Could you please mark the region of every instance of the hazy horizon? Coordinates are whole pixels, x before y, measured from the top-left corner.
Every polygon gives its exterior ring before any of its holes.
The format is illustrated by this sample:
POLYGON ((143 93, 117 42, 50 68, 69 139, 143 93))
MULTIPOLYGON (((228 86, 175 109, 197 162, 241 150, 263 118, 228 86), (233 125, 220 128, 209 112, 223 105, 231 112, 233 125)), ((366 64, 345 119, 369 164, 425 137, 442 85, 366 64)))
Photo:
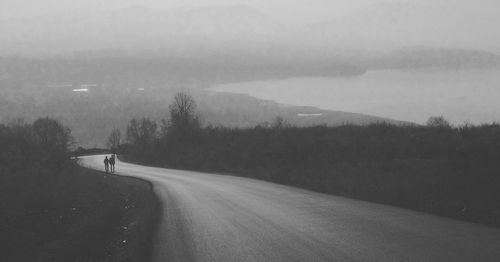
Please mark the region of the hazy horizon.
POLYGON ((92 0, 87 1, 81 0, 65 0, 61 1, 51 0, 46 1, 24 0, 19 1, 11 0, 3 0, 0 5, 6 7, 0 9, 0 15, 4 18, 22 18, 31 17, 56 13, 69 13, 85 11, 97 11, 118 9, 139 6, 160 10, 165 9, 196 7, 229 5, 247 5, 276 16, 288 17, 288 22, 292 21, 298 24, 305 24, 319 21, 344 14, 369 5, 377 3, 406 2, 405 0, 356 0, 352 1, 342 0, 316 0, 310 1, 306 4, 300 0, 254 0, 250 1, 246 0, 169 0, 165 1, 155 0, 106 0, 102 1, 92 0))
POLYGON ((314 46, 320 50, 335 48, 348 48, 360 50, 391 50, 410 46, 421 46, 437 48, 451 48, 474 49, 500 53, 500 33, 494 29, 500 20, 496 13, 500 6, 500 1, 484 0, 472 3, 464 0, 413 1, 405 0, 335 0, 331 1, 319 0, 308 1, 262 0, 215 0, 211 1, 193 0, 184 1, 176 0, 165 1, 153 0, 140 1, 136 0, 122 1, 113 0, 101 1, 68 0, 64 1, 5 0, 0 3, 0 27, 3 31, 1 54, 24 54, 33 51, 55 53, 110 48, 118 48, 147 50, 191 45, 199 39, 208 39, 207 46, 219 47, 234 46, 249 49, 253 40, 262 48, 273 45, 314 46), (143 13, 140 7, 148 8, 153 13, 143 13), (155 45, 148 44, 155 41, 159 42, 155 45), (77 39, 72 42, 67 39, 77 39))
MULTIPOLYGON (((435 114, 448 116, 453 122, 462 121, 462 108, 475 113, 469 117, 474 122, 498 120, 494 101, 498 79, 493 77, 483 79, 470 70, 500 69, 500 46, 500 33, 495 28, 500 19, 496 12, 500 4, 492 0, 485 0, 473 3, 461 0, 416 1, 402 0, 312 0, 307 2, 295 0, 250 0, 126 1, 66 0, 60 1, 0 0, 0 83, 2 90, 3 117, 32 117, 41 114, 65 117, 83 140, 94 141, 105 136, 94 132, 108 132, 111 124, 87 133, 88 125, 107 123, 103 118, 89 117, 90 111, 96 108, 106 112, 114 125, 122 125, 128 116, 140 113, 146 115, 163 111, 165 103, 176 90, 197 90, 203 109, 212 123, 239 126, 248 126, 271 120, 278 113, 300 124, 337 123, 344 121, 379 121, 371 115, 398 120, 424 122, 426 117, 435 114), (223 83, 276 80, 302 77, 329 77, 331 81, 302 81, 294 85, 296 90, 306 90, 291 98, 301 100, 297 105, 278 112, 276 103, 271 109, 261 105, 262 100, 224 94, 217 100, 203 92, 206 88, 223 83), (370 73, 385 69, 432 72, 459 72, 461 82, 455 83, 456 75, 417 78, 386 74, 372 78, 370 73), (333 111, 319 119, 299 116, 323 113, 310 108, 305 111, 301 106, 317 107, 333 111), (466 91, 461 96, 435 102, 435 97, 443 99, 442 93, 456 93, 456 85, 466 91), (317 100, 305 101, 312 88, 322 90, 317 100), (413 117, 415 109, 403 110, 412 103, 418 105, 419 117, 413 117), (358 114, 345 115, 334 110, 366 114, 367 118, 358 114), (485 106, 486 99, 491 105, 487 111, 475 109, 485 106), (410 89, 401 96, 396 95, 404 88, 410 89), (89 84, 88 92, 75 92, 71 90, 85 90, 89 84), (368 102, 357 99, 368 96, 368 102), (442 110, 447 105, 451 110, 442 110), (76 121, 81 118, 89 122, 76 121)), ((268 95, 274 92, 275 96, 263 98, 287 104, 286 95, 291 94, 290 89, 261 89, 268 95)))

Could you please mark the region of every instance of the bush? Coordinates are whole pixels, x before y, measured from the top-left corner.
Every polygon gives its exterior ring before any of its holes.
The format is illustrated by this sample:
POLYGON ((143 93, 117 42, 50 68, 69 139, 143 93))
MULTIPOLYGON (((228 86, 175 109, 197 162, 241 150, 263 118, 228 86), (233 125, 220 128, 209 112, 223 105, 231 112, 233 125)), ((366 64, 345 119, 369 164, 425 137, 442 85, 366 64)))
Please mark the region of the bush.
MULTIPOLYGON (((168 167, 230 173, 301 187, 322 192, 336 194, 426 211, 487 224, 500 226, 500 208, 497 202, 500 197, 500 126, 496 124, 477 126, 468 125, 453 127, 442 117, 430 117, 427 126, 397 126, 383 123, 364 126, 345 125, 336 127, 318 126, 302 128, 290 126, 283 118, 278 118, 271 124, 242 129, 209 126, 201 128, 195 113, 194 100, 185 94, 177 96, 170 108, 170 121, 163 120, 162 131, 154 143, 144 146, 136 139, 121 147, 132 161, 168 167)), ((137 120, 132 120, 129 126, 137 125, 137 120)))
POLYGON ((26 124, 24 121, 18 120, 7 125, 0 125, 0 166, 7 170, 12 169, 33 167, 39 165, 62 165, 68 161, 69 149, 72 140, 70 130, 66 127, 56 120, 48 118, 40 118, 32 124, 26 124))
POLYGON ((168 142, 177 143, 178 147, 170 147, 167 154, 160 150, 149 153, 157 159, 154 164, 179 168, 231 173, 305 188, 322 192, 342 195, 415 209, 493 225, 500 225, 500 209, 496 203, 500 196, 500 177, 497 173, 500 168, 500 125, 492 125, 437 128, 433 126, 396 126, 385 124, 374 124, 366 126, 347 125, 336 127, 321 126, 302 128, 280 125, 242 129, 233 129, 221 127, 208 127, 200 129, 197 142, 181 143, 177 140, 168 142))

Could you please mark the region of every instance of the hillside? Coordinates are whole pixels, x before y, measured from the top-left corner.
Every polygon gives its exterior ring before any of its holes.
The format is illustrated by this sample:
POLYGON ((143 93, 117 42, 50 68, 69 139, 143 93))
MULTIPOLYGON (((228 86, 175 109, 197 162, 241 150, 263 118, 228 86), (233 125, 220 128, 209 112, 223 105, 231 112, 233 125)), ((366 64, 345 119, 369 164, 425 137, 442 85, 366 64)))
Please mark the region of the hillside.
MULTIPOLYGON (((168 105, 176 92, 183 89, 168 87, 161 88, 146 89, 142 91, 137 88, 101 87, 90 88, 89 92, 72 92, 71 87, 64 89, 52 90, 47 88, 31 94, 26 91, 1 91, 5 94, 0 99, 0 119, 4 121, 19 117, 29 120, 42 116, 50 115, 65 122, 73 131, 77 144, 88 147, 104 146, 108 136, 113 128, 123 128, 130 117, 148 116, 157 120, 167 117, 168 105)), ((191 89, 190 93, 194 95, 200 103, 200 115, 204 124, 221 125, 236 127, 246 127, 273 121, 275 117, 281 116, 291 123, 301 126, 320 124, 337 125, 345 123, 364 124, 391 120, 384 119, 366 115, 334 111, 321 110, 310 107, 297 107, 280 105, 273 102, 259 100, 248 96, 228 94, 215 94, 199 89, 191 89)))

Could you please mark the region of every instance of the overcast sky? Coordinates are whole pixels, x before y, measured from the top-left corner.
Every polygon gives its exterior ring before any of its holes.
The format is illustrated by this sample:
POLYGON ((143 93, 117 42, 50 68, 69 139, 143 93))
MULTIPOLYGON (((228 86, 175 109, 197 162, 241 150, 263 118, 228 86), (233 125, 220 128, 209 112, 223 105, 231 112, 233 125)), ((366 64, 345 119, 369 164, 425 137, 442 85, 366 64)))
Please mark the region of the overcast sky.
POLYGON ((158 8, 165 9, 190 6, 192 7, 199 6, 234 4, 243 4, 255 7, 274 16, 287 22, 304 23, 315 22, 328 17, 354 10, 370 3, 393 1, 395 0, 0 0, 0 14, 3 18, 22 17, 30 17, 49 13, 60 12, 66 13, 67 12, 122 8, 130 6, 139 5, 152 8, 158 8))
POLYGON ((288 22, 305 23, 316 22, 328 18, 343 14, 349 13, 361 8, 378 3, 387 2, 400 2, 408 0, 0 0, 0 14, 3 18, 22 17, 28 17, 50 13, 59 12, 67 12, 122 8, 137 5, 153 8, 158 8, 165 9, 190 6, 192 7, 199 6, 234 4, 242 4, 252 6, 288 22))
POLYGON ((349 14, 361 9, 369 7, 380 3, 395 2, 439 4, 444 5, 459 12, 473 12, 481 16, 481 12, 489 15, 500 10, 500 1, 496 0, 383 0, 0 0, 0 15, 2 18, 23 17, 29 17, 57 12, 60 13, 69 13, 77 11, 86 11, 123 8, 136 5, 153 8, 165 9, 190 6, 192 7, 201 6, 232 4, 243 4, 257 8, 286 22, 302 24, 315 22, 330 18, 349 14))
MULTIPOLYGON (((300 26, 321 22, 329 22, 344 18, 353 18, 342 24, 336 31, 350 34, 361 33, 366 34, 369 40, 383 39, 393 43, 400 42, 404 45, 432 44, 436 46, 474 48, 489 50, 500 52, 500 34, 497 28, 500 23, 500 0, 345 0, 0 0, 0 20, 11 18, 39 16, 52 13, 64 13, 85 12, 101 10, 112 10, 134 6, 141 6, 156 9, 170 9, 182 7, 194 7, 220 5, 244 5, 253 7, 269 15, 285 25, 300 26), (391 5, 391 8, 380 8, 386 3, 401 3, 403 8, 398 9, 398 5, 391 5), (387 10, 391 10, 395 13, 400 12, 393 20, 387 10), (413 14, 406 17, 404 12, 409 10, 413 14), (378 31, 373 29, 378 25, 378 31)), ((352 41, 365 42, 364 40, 357 40, 352 41)))

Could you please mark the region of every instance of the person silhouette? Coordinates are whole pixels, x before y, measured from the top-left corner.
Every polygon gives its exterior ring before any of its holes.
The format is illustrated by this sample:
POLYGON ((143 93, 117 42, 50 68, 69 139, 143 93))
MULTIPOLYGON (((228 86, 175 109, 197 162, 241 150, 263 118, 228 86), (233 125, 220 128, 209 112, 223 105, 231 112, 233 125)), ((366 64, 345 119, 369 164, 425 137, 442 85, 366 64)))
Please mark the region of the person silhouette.
POLYGON ((108 173, 109 171, 109 160, 107 156, 105 156, 104 162, 105 168, 105 172, 108 173))
POLYGON ((109 162, 111 170, 111 173, 114 173, 115 171, 115 154, 114 154, 110 157, 109 162))

